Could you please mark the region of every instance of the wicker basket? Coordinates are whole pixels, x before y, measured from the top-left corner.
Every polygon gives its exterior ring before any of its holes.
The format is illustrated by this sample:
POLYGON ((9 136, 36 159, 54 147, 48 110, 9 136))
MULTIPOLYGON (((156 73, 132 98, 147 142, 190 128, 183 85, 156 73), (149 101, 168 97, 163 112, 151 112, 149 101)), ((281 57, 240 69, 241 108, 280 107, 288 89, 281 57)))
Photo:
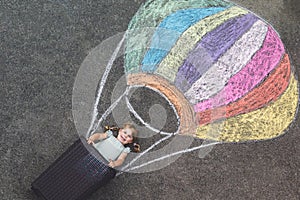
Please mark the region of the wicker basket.
POLYGON ((95 150, 89 145, 86 142, 82 137, 73 144, 45 171, 32 183, 32 189, 40 198, 48 200, 80 200, 85 199, 115 176, 116 170, 109 168, 103 160, 99 156, 95 150))

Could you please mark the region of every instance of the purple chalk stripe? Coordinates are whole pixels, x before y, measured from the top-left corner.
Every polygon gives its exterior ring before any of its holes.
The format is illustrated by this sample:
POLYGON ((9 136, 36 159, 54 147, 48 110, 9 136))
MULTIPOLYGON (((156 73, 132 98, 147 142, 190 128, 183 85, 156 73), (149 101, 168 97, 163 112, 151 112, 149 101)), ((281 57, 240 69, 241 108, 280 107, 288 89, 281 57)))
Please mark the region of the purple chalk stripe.
POLYGON ((229 20, 222 24, 212 31, 206 34, 201 41, 199 41, 195 49, 190 53, 182 66, 180 67, 175 80, 175 84, 181 91, 186 92, 194 82, 196 82, 212 65, 222 55, 234 44, 236 40, 240 38, 243 34, 251 28, 251 27, 258 19, 255 15, 251 14, 247 14, 237 17, 233 18, 229 20))
POLYGON ((202 102, 201 102, 194 106, 195 111, 199 112, 215 107, 222 106, 235 101, 245 95, 263 81, 266 76, 279 64, 281 58, 285 52, 284 47, 282 42, 275 31, 270 27, 268 27, 268 31, 265 40, 261 49, 255 54, 253 58, 241 71, 236 74, 230 79, 228 83, 218 94, 211 98, 202 102))

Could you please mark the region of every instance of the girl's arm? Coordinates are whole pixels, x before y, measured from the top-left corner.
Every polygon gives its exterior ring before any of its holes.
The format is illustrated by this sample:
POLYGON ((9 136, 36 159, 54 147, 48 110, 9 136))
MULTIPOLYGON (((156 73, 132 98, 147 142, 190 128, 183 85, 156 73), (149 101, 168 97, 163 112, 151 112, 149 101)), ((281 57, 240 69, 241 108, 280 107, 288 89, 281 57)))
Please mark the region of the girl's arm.
POLYGON ((96 133, 94 134, 88 138, 87 143, 90 144, 94 144, 95 141, 102 140, 108 137, 107 134, 108 133, 96 133))
POLYGON ((109 165, 108 163, 109 167, 114 168, 122 165, 124 162, 127 156, 127 153, 123 152, 124 153, 121 153, 117 160, 114 161, 110 160, 109 165))

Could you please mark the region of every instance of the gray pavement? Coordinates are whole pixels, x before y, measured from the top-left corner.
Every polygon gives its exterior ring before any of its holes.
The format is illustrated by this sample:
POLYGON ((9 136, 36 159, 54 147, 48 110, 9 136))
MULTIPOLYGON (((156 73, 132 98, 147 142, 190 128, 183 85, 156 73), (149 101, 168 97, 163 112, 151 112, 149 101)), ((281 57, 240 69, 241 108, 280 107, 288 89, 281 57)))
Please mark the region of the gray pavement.
MULTIPOLYGON (((27 200, 36 198, 30 189, 31 182, 41 173, 73 142, 79 137, 74 125, 72 113, 72 91, 77 72, 81 64, 90 51, 105 39, 118 33, 126 30, 128 23, 143 1, 139 0, 130 1, 120 0, 96 1, 36 0, 26 1, 8 0, 0 0, 0 46, 1 50, 0 59, 0 99, 1 111, 0 126, 1 134, 0 199, 7 200, 27 200)), ((296 121, 290 127, 286 134, 276 139, 253 143, 216 145, 206 157, 199 159, 197 151, 183 155, 173 163, 163 169, 148 173, 136 174, 129 173, 120 175, 89 198, 90 200, 113 199, 172 199, 176 200, 187 199, 281 199, 296 200, 300 199, 300 133, 298 114, 296 121)), ((296 0, 233 0, 238 4, 254 12, 273 25, 280 35, 290 54, 298 76, 300 64, 300 2, 296 0)), ((143 103, 153 103, 153 97, 143 103)))

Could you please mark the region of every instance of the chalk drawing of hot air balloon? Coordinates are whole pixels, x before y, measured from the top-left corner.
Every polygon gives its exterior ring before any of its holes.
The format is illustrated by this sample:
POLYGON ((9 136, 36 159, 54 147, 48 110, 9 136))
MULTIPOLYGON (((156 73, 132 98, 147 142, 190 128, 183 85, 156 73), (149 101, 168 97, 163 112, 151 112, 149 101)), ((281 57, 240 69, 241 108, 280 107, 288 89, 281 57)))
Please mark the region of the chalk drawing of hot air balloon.
MULTIPOLYGON (((175 1, 167 0, 149 0, 139 9, 129 24, 128 29, 114 53, 119 51, 123 43, 125 43, 124 64, 127 88, 124 97, 133 87, 145 87, 160 95, 166 99, 178 117, 178 129, 175 134, 190 136, 210 141, 214 144, 228 142, 241 142, 271 139, 282 135, 293 121, 297 112, 298 98, 298 83, 291 65, 288 54, 278 34, 271 25, 250 11, 227 1, 214 0, 210 1, 182 0, 175 1)), ((111 112, 119 101, 117 101, 97 120, 97 106, 95 106, 93 119, 87 135, 97 128, 102 120, 111 112)), ((174 134, 161 132, 143 121, 127 101, 128 109, 147 127, 161 134, 168 135, 162 141, 174 134)), ((170 153, 170 156, 198 149, 198 147, 170 153)), ((107 77, 103 75, 99 89, 103 88, 107 77)), ((107 68, 107 75, 110 68, 107 68)), ((101 92, 97 92, 99 97, 101 92)))
MULTIPOLYGON (((147 129, 164 136, 137 156, 132 156, 128 163, 119 170, 134 172, 143 172, 157 170, 173 162, 170 158, 206 147, 227 142, 237 142, 258 141, 270 139, 283 135, 297 114, 299 90, 298 83, 291 65, 288 54, 279 36, 271 25, 253 13, 230 2, 218 0, 148 0, 137 12, 130 22, 127 32, 121 37, 107 64, 105 69, 101 68, 101 79, 93 69, 87 68, 99 60, 93 58, 85 61, 83 67, 79 71, 74 87, 73 108, 74 119, 77 130, 86 138, 96 130, 101 122, 114 110, 124 98, 128 109, 147 129), (131 105, 128 99, 128 95, 132 89, 138 87, 144 87, 165 98, 178 118, 178 128, 174 133, 163 132, 147 123, 142 119, 131 105), (124 42, 125 46, 124 63, 118 70, 125 71, 126 78, 124 92, 100 115, 98 108, 101 96, 114 61, 124 42), (194 138, 199 138, 210 142, 203 145, 194 147, 189 146, 194 138), (91 94, 94 103, 91 116, 87 105, 91 103, 86 101, 87 94, 91 94), (172 141, 168 143, 160 150, 152 151, 156 146, 173 137, 172 141), (95 87, 86 87, 95 79, 100 80, 95 93, 95 87), (182 145, 172 142, 183 139, 188 146, 182 145), (168 160, 164 165, 156 165, 163 160, 168 160), (86 127, 86 119, 90 120, 90 126, 86 127)), ((93 173, 100 168, 109 169, 103 163, 96 159, 93 153, 88 151, 85 143, 79 140, 48 170, 33 184, 33 189, 54 199, 79 199, 97 187, 94 183, 108 180, 100 173, 93 173), (63 173, 67 174, 66 178, 61 178, 63 173)), ((113 46, 110 42, 106 47, 113 46)))
POLYGON ((137 13, 129 26, 129 36, 127 45, 126 64, 126 70, 129 85, 140 84, 150 86, 162 92, 172 102, 180 116, 181 134, 191 134, 197 137, 226 142, 232 142, 269 139, 281 135, 293 120, 297 109, 298 95, 298 88, 295 76, 292 72, 289 57, 282 42, 273 27, 251 12, 228 2, 220 1, 148 1, 137 13), (140 31, 148 27, 156 27, 152 35, 140 31), (209 129, 216 129, 218 134, 207 135, 209 129), (217 130, 220 124, 222 130, 217 130))

